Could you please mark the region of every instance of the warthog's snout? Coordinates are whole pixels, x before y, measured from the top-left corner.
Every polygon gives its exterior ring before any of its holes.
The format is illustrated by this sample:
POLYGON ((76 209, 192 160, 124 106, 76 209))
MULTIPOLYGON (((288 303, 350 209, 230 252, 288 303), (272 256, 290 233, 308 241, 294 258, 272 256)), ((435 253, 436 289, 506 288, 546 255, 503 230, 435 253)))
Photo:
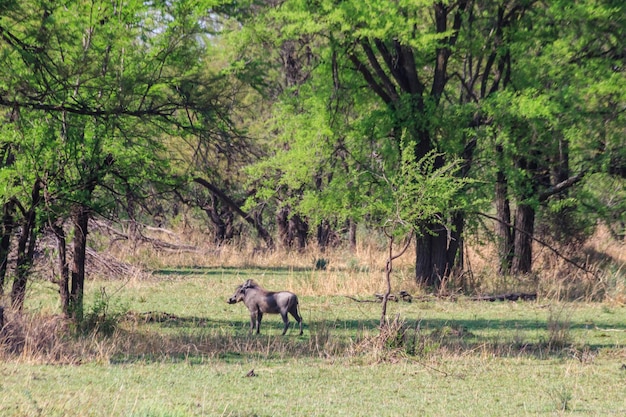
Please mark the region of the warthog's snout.
POLYGON ((236 304, 237 302, 236 298, 234 297, 232 297, 227 300, 228 305, 229 304, 236 304))

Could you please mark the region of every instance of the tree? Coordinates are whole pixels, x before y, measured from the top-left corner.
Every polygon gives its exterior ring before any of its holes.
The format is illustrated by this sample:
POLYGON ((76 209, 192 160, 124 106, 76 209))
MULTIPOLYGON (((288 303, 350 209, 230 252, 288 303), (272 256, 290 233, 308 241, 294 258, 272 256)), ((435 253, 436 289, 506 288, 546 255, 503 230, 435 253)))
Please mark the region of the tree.
MULTIPOLYGON (((426 1, 407 4, 372 0, 335 2, 326 1, 308 2, 288 1, 267 12, 263 25, 278 33, 277 43, 306 38, 313 57, 306 85, 299 86, 297 101, 288 95, 277 109, 277 130, 285 135, 277 146, 285 156, 277 155, 272 166, 281 173, 277 181, 267 180, 266 189, 286 186, 298 194, 316 194, 310 178, 323 178, 324 194, 334 189, 334 199, 366 211, 358 200, 363 190, 353 185, 360 182, 359 171, 372 167, 380 177, 400 168, 400 149, 412 142, 415 158, 420 159, 432 151, 438 151, 437 168, 458 157, 465 161, 459 175, 469 175, 477 139, 471 131, 487 121, 479 106, 483 100, 505 86, 510 80, 510 53, 506 51, 507 31, 516 25, 533 2, 506 2, 502 3, 463 1, 456 2, 426 1)), ((453 214, 452 228, 448 230, 421 225, 435 233, 421 233, 417 240, 416 281, 435 287, 454 270, 462 237, 465 216, 460 212, 453 214)), ((268 172, 268 164, 262 164, 262 171, 268 172)), ((299 206, 310 204, 306 199, 299 206)))
POLYGON ((470 201, 458 197, 471 181, 456 175, 461 168, 460 161, 452 161, 441 167, 437 167, 437 156, 433 151, 417 162, 413 153, 414 144, 409 144, 402 152, 401 170, 393 177, 388 179, 387 197, 376 201, 377 218, 384 223, 377 225, 384 230, 388 240, 388 256, 386 261, 385 274, 386 291, 382 301, 380 327, 383 328, 387 322, 386 312, 388 298, 391 292, 391 275, 393 268, 393 261, 404 254, 410 243, 413 236, 422 233, 434 234, 440 227, 449 230, 453 227, 449 222, 454 212, 466 209, 465 205, 470 201), (394 239, 404 235, 406 242, 399 253, 393 254, 394 239))
POLYGON ((53 227, 59 242, 60 271, 69 275, 60 279, 63 310, 79 322, 82 315, 88 221, 95 214, 114 214, 117 202, 127 203, 129 196, 145 197, 150 182, 171 186, 163 136, 193 131, 193 113, 214 111, 219 103, 208 99, 215 79, 202 74, 203 36, 211 30, 207 22, 208 3, 190 1, 155 3, 132 1, 119 4, 96 0, 90 2, 74 1, 62 4, 34 2, 10 3, 0 25, 2 57, 0 95, 0 107, 17 115, 3 127, 13 134, 4 137, 3 149, 11 150, 16 161, 2 165, 3 176, 10 180, 1 195, 3 204, 23 200, 28 194, 18 191, 17 184, 24 184, 32 189, 29 206, 21 204, 25 225, 18 246, 26 248, 24 266, 18 265, 12 300, 18 309, 23 302, 26 279, 36 233, 45 223, 53 227), (67 269, 64 260, 66 236, 63 226, 67 218, 73 231, 73 262, 67 269), (185 91, 195 91, 191 97, 185 91))
POLYGON ((612 159, 623 142, 619 119, 624 107, 624 61, 623 44, 618 40, 626 25, 623 19, 623 3, 597 2, 554 3, 550 5, 536 5, 526 15, 516 33, 511 33, 510 50, 527 52, 512 54, 510 82, 506 89, 492 96, 484 108, 491 121, 486 138, 493 148, 486 153, 496 162, 496 202, 500 243, 500 273, 522 274, 532 272, 532 239, 536 232, 535 224, 539 219, 543 232, 553 236, 553 241, 570 243, 583 240, 593 223, 588 214, 582 214, 582 195, 573 188, 612 159), (514 221, 511 220, 510 202, 515 204, 514 221))
MULTIPOLYGON (((362 171, 376 172, 375 179, 399 169, 402 142, 413 143, 415 156, 419 159, 434 149, 440 156, 437 167, 456 157, 464 161, 458 176, 478 176, 495 189, 502 272, 528 273, 532 263, 532 243, 538 218, 546 224, 558 224, 547 219, 548 211, 536 212, 540 206, 549 208, 555 219, 573 219, 561 224, 562 235, 567 235, 575 222, 583 226, 568 193, 589 171, 598 167, 599 159, 590 155, 601 148, 614 172, 619 135, 593 144, 584 141, 599 135, 588 130, 604 119, 606 126, 620 126, 617 120, 623 112, 623 44, 623 4, 612 1, 591 2, 481 1, 391 3, 377 0, 332 2, 323 0, 314 2, 287 1, 269 8, 254 28, 255 35, 266 42, 275 38, 275 49, 289 41, 305 40, 311 59, 306 65, 306 82, 298 86, 296 94, 285 94, 275 110, 273 130, 280 135, 275 144, 277 154, 258 166, 259 177, 264 176, 261 198, 290 189, 293 206, 313 214, 325 206, 360 212, 361 217, 371 215, 362 205, 362 195, 377 195, 376 180, 368 182, 369 189, 357 186, 370 177, 362 171), (497 162, 492 171, 484 170, 485 164, 474 166, 475 159, 497 162)), ((417 240, 416 281, 437 287, 459 264, 466 213, 452 213, 452 228, 431 234, 422 233, 417 240)))

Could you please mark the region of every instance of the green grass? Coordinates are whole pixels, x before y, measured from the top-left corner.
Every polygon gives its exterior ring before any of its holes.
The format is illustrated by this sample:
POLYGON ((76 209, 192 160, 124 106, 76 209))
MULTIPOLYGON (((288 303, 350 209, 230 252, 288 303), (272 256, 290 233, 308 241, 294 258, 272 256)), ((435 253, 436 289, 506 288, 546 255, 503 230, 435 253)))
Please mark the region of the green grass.
MULTIPOLYGON (((87 309, 104 293, 110 312, 127 312, 112 337, 87 336, 60 346, 70 352, 59 361, 48 355, 17 356, 0 364, 0 416, 276 416, 386 416, 409 415, 431 416, 574 415, 626 415, 626 400, 623 389, 626 383, 626 307, 610 304, 533 302, 488 302, 431 300, 389 304, 389 318, 399 316, 403 326, 396 330, 402 337, 377 343, 380 303, 358 303, 342 295, 371 298, 371 294, 316 295, 311 289, 322 287, 329 273, 284 269, 255 270, 190 268, 162 270, 147 280, 88 282, 87 309), (260 336, 248 335, 249 318, 245 306, 225 303, 236 285, 251 277, 269 289, 288 288, 301 294, 301 310, 305 323, 304 337, 292 330, 282 338, 282 322, 278 316, 265 315, 260 336), (255 377, 245 377, 254 368, 255 377)), ((29 289, 27 310, 41 314, 55 313, 57 293, 53 284, 34 281, 29 289)))
POLYGON ((311 359, 269 360, 245 360, 234 363, 212 360, 197 366, 186 363, 142 363, 119 365, 98 365, 66 366, 1 364, 0 414, 5 415, 34 416, 38 415, 55 416, 73 415, 94 416, 207 416, 223 415, 296 416, 325 415, 329 416, 468 415, 474 416, 511 415, 552 415, 567 410, 569 415, 625 415, 626 399, 623 394, 626 373, 610 358, 598 357, 592 365, 565 359, 534 360, 527 358, 504 358, 464 356, 424 364, 410 361, 372 365, 311 359), (244 377, 253 368, 257 377, 244 377))

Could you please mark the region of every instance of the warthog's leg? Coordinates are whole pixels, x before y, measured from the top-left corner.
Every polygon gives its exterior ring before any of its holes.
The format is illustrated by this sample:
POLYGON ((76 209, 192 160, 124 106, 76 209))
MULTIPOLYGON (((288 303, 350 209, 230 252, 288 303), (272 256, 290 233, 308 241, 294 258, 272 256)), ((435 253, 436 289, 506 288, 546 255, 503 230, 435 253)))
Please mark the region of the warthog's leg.
POLYGON ((251 333, 255 330, 256 326, 257 319, 257 315, 255 312, 251 312, 250 319, 250 331, 251 333))
POLYGON ((284 329, 282 333, 282 335, 285 335, 288 329, 289 323, 287 312, 280 312, 281 316, 284 323, 284 329))
POLYGON ((263 314, 260 310, 257 314, 256 325, 256 334, 260 334, 260 330, 261 322, 263 314))
POLYGON ((289 312, 299 324, 300 332, 299 334, 302 335, 303 333, 303 327, 302 318, 299 314, 298 311, 298 307, 296 303, 289 311, 289 312))

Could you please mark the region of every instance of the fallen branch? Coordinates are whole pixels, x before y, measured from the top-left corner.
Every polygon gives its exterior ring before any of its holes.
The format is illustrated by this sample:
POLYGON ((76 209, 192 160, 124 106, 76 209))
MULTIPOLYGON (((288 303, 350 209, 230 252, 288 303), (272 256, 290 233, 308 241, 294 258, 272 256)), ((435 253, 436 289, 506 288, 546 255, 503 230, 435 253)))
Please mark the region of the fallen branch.
POLYGON ((364 300, 358 299, 354 297, 350 296, 345 296, 345 297, 357 302, 362 303, 377 303, 381 301, 377 299, 372 300, 368 299, 364 300))
POLYGON ((87 267, 91 274, 102 274, 102 271, 108 271, 108 274, 103 274, 116 278, 123 278, 147 274, 140 269, 132 265, 120 261, 104 253, 96 252, 93 248, 86 247, 87 267))
MULTIPOLYGON (((401 300, 405 302, 412 302, 413 298, 408 292, 404 291, 400 291, 397 295, 395 294, 389 294, 387 297, 388 300, 397 302, 401 300)), ((375 299, 360 299, 350 296, 345 296, 345 297, 357 302, 362 302, 360 303, 369 302, 376 302, 378 303, 383 302, 385 295, 377 293, 374 295, 375 299)))
POLYGON ((601 328, 597 326, 594 326, 594 329, 599 331, 614 332, 626 332, 626 329, 607 328, 601 328))
POLYGON ((493 302, 498 301, 516 301, 521 300, 525 301, 532 300, 537 300, 537 293, 508 293, 506 294, 496 295, 478 296, 470 298, 473 301, 489 301, 493 302))

